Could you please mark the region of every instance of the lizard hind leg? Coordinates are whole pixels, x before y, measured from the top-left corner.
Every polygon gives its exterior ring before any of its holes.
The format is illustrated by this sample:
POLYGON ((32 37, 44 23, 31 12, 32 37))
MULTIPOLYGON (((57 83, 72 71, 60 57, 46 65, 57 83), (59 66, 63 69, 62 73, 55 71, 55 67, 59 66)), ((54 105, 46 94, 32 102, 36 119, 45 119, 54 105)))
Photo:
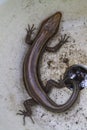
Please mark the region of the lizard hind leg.
POLYGON ((31 106, 35 106, 33 105, 38 104, 34 101, 36 100, 30 99, 27 100, 23 102, 25 103, 23 103, 26 110, 27 111, 23 110, 19 110, 19 114, 18 112, 17 115, 23 115, 23 123, 25 126, 25 117, 30 117, 30 118, 34 124, 34 120, 32 119, 32 115, 31 106))
POLYGON ((43 88, 46 93, 49 94, 51 91, 53 87, 60 89, 64 87, 66 87, 64 82, 61 77, 60 80, 56 81, 52 79, 48 80, 45 87, 43 88))

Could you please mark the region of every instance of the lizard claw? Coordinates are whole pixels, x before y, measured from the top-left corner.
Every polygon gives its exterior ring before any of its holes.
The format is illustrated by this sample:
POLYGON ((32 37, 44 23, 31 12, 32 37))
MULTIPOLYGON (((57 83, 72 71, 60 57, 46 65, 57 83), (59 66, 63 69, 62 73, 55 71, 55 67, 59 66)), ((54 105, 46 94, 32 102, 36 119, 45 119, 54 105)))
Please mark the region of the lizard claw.
POLYGON ((28 23, 28 28, 26 28, 27 33, 29 34, 33 34, 35 29, 37 28, 34 27, 34 23, 31 28, 29 24, 28 23))
POLYGON ((17 115, 23 115, 23 125, 25 125, 25 117, 30 117, 30 118, 34 124, 34 121, 29 113, 30 112, 28 112, 24 110, 19 110, 19 114, 18 112, 17 115))
POLYGON ((68 40, 70 37, 71 36, 67 36, 65 33, 64 36, 61 36, 61 40, 60 41, 64 43, 68 42, 68 40))

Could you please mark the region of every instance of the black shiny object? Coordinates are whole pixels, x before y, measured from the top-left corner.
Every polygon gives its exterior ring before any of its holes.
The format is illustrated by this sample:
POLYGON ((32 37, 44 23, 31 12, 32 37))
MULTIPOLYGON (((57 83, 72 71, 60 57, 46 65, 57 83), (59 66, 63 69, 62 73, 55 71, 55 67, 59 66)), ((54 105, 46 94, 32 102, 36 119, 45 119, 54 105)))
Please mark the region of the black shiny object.
POLYGON ((72 65, 74 66, 70 66, 66 71, 64 75, 64 79, 63 79, 68 88, 70 88, 70 89, 74 87, 70 84, 69 79, 71 79, 77 81, 81 90, 82 89, 85 87, 87 87, 87 86, 84 85, 83 87, 82 83, 86 84, 85 83, 85 81, 87 74, 87 70, 84 66, 80 65, 72 65))

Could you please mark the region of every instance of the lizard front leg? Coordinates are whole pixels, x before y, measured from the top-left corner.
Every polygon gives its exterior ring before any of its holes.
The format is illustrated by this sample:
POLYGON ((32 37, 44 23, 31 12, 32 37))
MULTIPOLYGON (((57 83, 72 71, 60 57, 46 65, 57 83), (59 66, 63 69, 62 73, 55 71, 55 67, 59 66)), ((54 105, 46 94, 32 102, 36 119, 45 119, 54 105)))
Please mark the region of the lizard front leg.
POLYGON ((25 43, 30 44, 28 45, 32 45, 33 41, 32 36, 36 28, 35 28, 33 23, 32 27, 31 28, 29 24, 28 23, 28 28, 26 28, 27 34, 25 38, 25 43))
POLYGON ((61 35, 61 38, 58 44, 53 47, 46 46, 46 51, 50 52, 54 52, 58 51, 61 47, 61 46, 67 42, 68 42, 69 36, 67 36, 66 34, 62 37, 61 35))

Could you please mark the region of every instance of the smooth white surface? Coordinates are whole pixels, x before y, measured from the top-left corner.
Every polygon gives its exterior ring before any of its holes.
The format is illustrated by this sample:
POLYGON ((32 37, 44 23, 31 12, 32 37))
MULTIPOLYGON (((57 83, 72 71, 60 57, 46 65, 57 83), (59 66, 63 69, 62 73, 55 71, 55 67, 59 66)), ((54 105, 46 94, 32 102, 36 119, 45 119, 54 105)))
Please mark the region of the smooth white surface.
POLYGON ((4 4, 4 3, 8 1, 6 0, 0 0, 0 5, 4 4))
MULTIPOLYGON (((53 0, 47 1, 49 0, 40 1, 42 0, 9 0, 3 3, 0 0, 0 130, 37 130, 35 129, 42 130, 46 129, 61 130, 87 130, 87 89, 82 90, 80 94, 80 98, 71 109, 66 112, 60 114, 56 113, 57 114, 47 111, 42 107, 38 106, 38 105, 32 108, 33 115, 32 116, 35 122, 33 125, 29 118, 26 118, 26 124, 24 127, 23 124, 22 117, 16 115, 19 109, 24 109, 23 105, 23 101, 29 97, 26 92, 23 84, 22 73, 23 60, 29 46, 25 44, 24 40, 26 33, 25 29, 29 23, 30 25, 34 24, 38 29, 40 24, 43 20, 57 11, 61 11, 63 15, 62 21, 60 27, 59 33, 63 34, 68 33, 71 37, 70 42, 65 45, 60 51, 55 54, 51 53, 45 53, 43 57, 41 72, 42 78, 45 84, 48 79, 52 78, 57 80, 59 79, 59 75, 65 73, 66 65, 58 58, 65 57, 65 53, 69 60, 69 65, 76 64, 83 64, 87 65, 87 8, 87 0, 80 1, 82 0, 72 0, 74 1, 66 0, 60 0, 62 1, 57 0, 53 1, 53 0), (51 66, 49 68, 47 62, 50 60, 52 60, 51 66)), ((70 95, 70 91, 66 89, 62 90, 57 90, 53 90, 52 98, 57 102, 61 103, 66 98, 70 95)), ((56 38, 52 41, 55 43, 56 38)))

